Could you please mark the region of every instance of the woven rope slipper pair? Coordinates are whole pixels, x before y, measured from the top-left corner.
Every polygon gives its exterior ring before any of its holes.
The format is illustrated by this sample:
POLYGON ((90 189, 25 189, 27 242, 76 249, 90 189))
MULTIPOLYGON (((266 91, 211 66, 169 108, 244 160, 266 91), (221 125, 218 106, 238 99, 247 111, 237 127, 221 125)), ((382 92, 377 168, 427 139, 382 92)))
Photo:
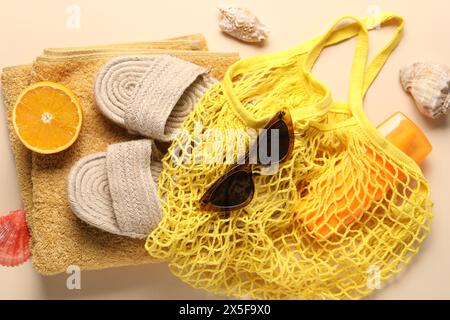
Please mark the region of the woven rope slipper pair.
POLYGON ((162 141, 171 141, 185 118, 192 110, 196 103, 211 85, 217 82, 208 75, 208 70, 186 61, 166 55, 136 56, 114 58, 104 65, 98 73, 94 89, 97 103, 100 110, 108 119, 132 132, 151 139, 136 140, 110 145, 105 152, 93 154, 80 159, 72 168, 68 180, 68 198, 71 209, 80 219, 93 226, 111 233, 136 238, 145 238, 158 224, 161 219, 161 207, 157 192, 158 178, 162 168, 161 162, 162 156, 152 139, 162 141))

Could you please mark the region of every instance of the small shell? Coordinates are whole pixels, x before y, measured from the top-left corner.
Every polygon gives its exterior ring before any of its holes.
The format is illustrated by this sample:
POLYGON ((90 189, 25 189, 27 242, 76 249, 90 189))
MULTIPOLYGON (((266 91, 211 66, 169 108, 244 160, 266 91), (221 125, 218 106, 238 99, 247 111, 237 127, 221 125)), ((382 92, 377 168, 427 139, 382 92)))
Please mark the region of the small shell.
POLYGON ((450 68, 443 64, 431 63, 415 63, 405 67, 400 70, 400 80, 404 90, 412 95, 420 112, 429 117, 434 119, 443 115, 447 115, 450 111, 450 68))
POLYGON ((225 5, 219 6, 220 16, 219 27, 224 32, 236 38, 246 42, 260 42, 268 38, 268 30, 250 10, 244 7, 225 5))
POLYGON ((29 240, 30 238, 24 211, 20 210, 16 210, 5 216, 0 216, 0 265, 12 267, 13 266, 17 266, 25 262, 30 258, 31 254, 29 247, 29 240))

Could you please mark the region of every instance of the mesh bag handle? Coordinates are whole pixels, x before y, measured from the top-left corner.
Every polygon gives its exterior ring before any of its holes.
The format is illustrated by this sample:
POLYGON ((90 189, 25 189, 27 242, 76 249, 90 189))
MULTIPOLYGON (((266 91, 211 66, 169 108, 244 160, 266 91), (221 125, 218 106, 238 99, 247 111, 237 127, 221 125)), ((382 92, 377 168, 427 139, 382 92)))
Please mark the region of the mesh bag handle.
MULTIPOLYGON (((411 170, 420 171, 418 164, 383 137, 372 123, 368 119, 363 110, 363 100, 368 90, 380 72, 389 57, 397 46, 401 38, 404 28, 404 19, 393 13, 381 13, 379 21, 380 27, 394 24, 396 27, 394 34, 390 40, 378 53, 366 68, 367 57, 368 53, 368 29, 372 29, 378 26, 372 25, 370 19, 366 18, 362 20, 352 16, 346 16, 337 20, 326 34, 319 38, 313 46, 309 52, 304 64, 305 72, 311 75, 311 69, 314 64, 317 60, 321 52, 325 47, 334 45, 358 35, 352 67, 350 82, 349 97, 349 103, 350 109, 354 117, 360 124, 361 128, 365 130, 369 139, 388 153, 396 160, 405 164, 411 170), (338 28, 339 24, 348 19, 357 21, 338 28)), ((310 80, 315 78, 310 76, 310 80)))
POLYGON ((300 45, 284 51, 256 56, 238 61, 227 70, 222 82, 225 95, 231 103, 233 109, 247 126, 255 128, 262 127, 271 117, 257 118, 245 108, 233 92, 233 77, 239 72, 243 73, 261 65, 276 65, 280 59, 292 56, 304 54, 308 55, 304 66, 308 80, 323 88, 324 98, 318 103, 310 107, 304 107, 291 110, 294 119, 302 119, 306 116, 320 115, 327 112, 331 99, 330 89, 324 85, 310 72, 313 65, 323 48, 334 45, 358 36, 358 42, 355 50, 350 93, 350 100, 356 102, 361 101, 368 89, 375 79, 386 61, 400 40, 404 25, 403 18, 393 13, 382 13, 378 19, 381 26, 393 23, 398 25, 394 35, 387 45, 382 49, 365 69, 368 47, 367 29, 374 29, 369 18, 361 19, 351 16, 346 16, 336 20, 331 29, 324 35, 313 38, 300 45), (340 24, 349 19, 355 22, 340 24), (363 84, 362 88, 355 87, 363 84))
POLYGON ((379 27, 371 24, 370 18, 361 19, 351 16, 347 16, 337 19, 329 31, 324 35, 318 39, 313 39, 312 42, 316 42, 308 54, 304 67, 306 72, 311 72, 311 68, 317 60, 322 50, 326 47, 331 46, 358 36, 358 41, 356 45, 352 69, 350 84, 350 104, 359 105, 373 82, 376 78, 387 60, 400 41, 404 26, 404 22, 403 18, 393 13, 382 13, 379 19, 380 27, 386 26, 392 24, 397 25, 395 32, 390 40, 378 53, 366 68, 365 67, 367 61, 368 45, 368 30, 379 27), (342 22, 350 19, 356 21, 339 27, 342 22))

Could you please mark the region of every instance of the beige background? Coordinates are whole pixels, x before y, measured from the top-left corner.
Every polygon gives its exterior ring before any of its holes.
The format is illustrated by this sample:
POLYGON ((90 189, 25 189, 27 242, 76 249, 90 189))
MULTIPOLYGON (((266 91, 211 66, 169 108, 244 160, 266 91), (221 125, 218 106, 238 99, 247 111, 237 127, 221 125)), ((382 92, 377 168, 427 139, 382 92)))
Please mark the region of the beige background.
MULTIPOLYGON (((433 152, 423 167, 432 187, 432 197, 435 202, 434 219, 431 232, 421 251, 408 268, 388 285, 368 298, 377 299, 450 299, 450 209, 448 161, 450 157, 450 120, 429 121, 420 115, 407 95, 402 91, 398 81, 398 69, 406 63, 417 61, 436 61, 450 64, 449 20, 450 2, 445 0, 411 1, 316 0, 310 1, 278 0, 233 1, 228 3, 242 4, 252 8, 271 30, 271 37, 264 46, 252 46, 241 43, 221 34, 217 26, 217 5, 221 2, 214 0, 115 1, 65 0, 16 1, 0 1, 0 67, 29 63, 46 47, 58 47, 148 40, 201 32, 207 37, 211 51, 239 51, 243 57, 279 50, 292 46, 324 31, 338 17, 345 14, 364 16, 371 11, 370 6, 376 5, 384 11, 395 11, 406 18, 406 31, 402 42, 369 92, 366 101, 366 110, 370 119, 376 124, 396 111, 403 111, 422 127, 434 146, 433 152), (66 27, 67 9, 72 3, 81 7, 81 29, 71 31, 66 27)), ((0 299, 93 298, 117 299, 164 298, 193 299, 214 298, 215 296, 190 287, 171 275, 166 264, 122 268, 82 273, 82 290, 72 291, 66 289, 66 275, 43 277, 32 270, 31 263, 15 268, 0 268, 0 299)), ((353 47, 351 42, 325 51, 314 71, 332 86, 334 98, 345 99, 353 47)), ((5 116, 1 105, 0 121, 0 215, 21 206, 12 154, 8 142, 5 116)), ((388 39, 389 31, 371 31, 371 54, 388 39)))

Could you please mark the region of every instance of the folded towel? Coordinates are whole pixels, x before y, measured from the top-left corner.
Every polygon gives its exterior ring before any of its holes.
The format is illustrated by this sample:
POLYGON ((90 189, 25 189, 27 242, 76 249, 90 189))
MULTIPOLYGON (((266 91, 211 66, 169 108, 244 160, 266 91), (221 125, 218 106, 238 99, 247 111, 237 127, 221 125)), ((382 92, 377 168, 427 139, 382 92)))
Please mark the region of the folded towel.
MULTIPOLYGON (((156 49, 150 44, 137 47, 118 46, 117 50, 103 46, 97 49, 91 47, 62 50, 56 49, 47 50, 32 66, 24 66, 5 68, 2 74, 3 95, 8 117, 11 144, 15 157, 24 206, 31 234, 32 264, 38 272, 49 275, 64 272, 69 265, 76 265, 87 270, 152 262, 144 248, 144 241, 114 235, 89 226, 77 218, 70 209, 67 199, 67 177, 70 169, 77 160, 86 155, 105 150, 109 144, 135 139, 122 129, 102 116, 95 104, 93 86, 97 70, 112 57, 122 54, 150 54, 161 53, 170 54, 210 69, 213 76, 220 80, 227 68, 238 59, 238 55, 233 53, 222 54, 199 51, 174 50, 171 42, 169 51, 163 47, 156 49), (11 122, 11 111, 20 92, 30 83, 44 80, 59 82, 71 89, 80 99, 84 115, 84 122, 79 138, 70 149, 54 155, 42 155, 30 152, 23 146, 14 133, 11 122)), ((206 44, 197 46, 198 49, 206 48, 206 44)), ((182 46, 186 46, 186 41, 182 41, 182 46)), ((177 38, 178 43, 184 38, 177 38)))
POLYGON ((120 44, 115 44, 92 46, 61 48, 48 48, 44 50, 44 55, 51 55, 55 56, 60 55, 67 56, 68 53, 75 54, 83 54, 95 51, 95 52, 112 50, 116 51, 121 48, 126 49, 159 49, 163 48, 166 50, 193 50, 208 51, 206 39, 200 34, 195 34, 164 40, 148 42, 139 42, 120 44))
POLYGON ((60 48, 49 48, 45 49, 43 54, 37 59, 44 59, 48 58, 53 59, 59 57, 66 59, 70 57, 85 57, 93 55, 106 54, 120 55, 129 53, 132 54, 143 52, 150 49, 177 50, 200 51, 208 51, 206 39, 200 34, 196 34, 164 40, 148 42, 139 42, 120 44, 115 44, 95 46, 60 48))

